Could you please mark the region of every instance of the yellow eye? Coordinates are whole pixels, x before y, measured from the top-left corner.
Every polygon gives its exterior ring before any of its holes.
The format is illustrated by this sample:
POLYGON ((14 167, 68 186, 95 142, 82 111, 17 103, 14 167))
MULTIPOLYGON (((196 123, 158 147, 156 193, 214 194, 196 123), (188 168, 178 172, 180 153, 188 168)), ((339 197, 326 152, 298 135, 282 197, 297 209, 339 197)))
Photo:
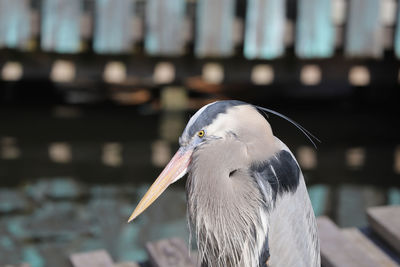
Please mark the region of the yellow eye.
POLYGON ((197 133, 197 134, 199 137, 203 137, 205 134, 204 130, 202 130, 197 133))

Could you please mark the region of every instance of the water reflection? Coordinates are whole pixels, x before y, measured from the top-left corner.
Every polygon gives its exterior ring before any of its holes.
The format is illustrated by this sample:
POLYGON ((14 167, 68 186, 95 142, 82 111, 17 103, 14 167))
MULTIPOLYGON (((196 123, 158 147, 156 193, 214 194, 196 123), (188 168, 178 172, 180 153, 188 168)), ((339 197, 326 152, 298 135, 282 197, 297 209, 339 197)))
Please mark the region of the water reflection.
POLYGON ((58 178, 54 179, 43 179, 16 189, 0 189, 0 221, 2 236, 0 243, 0 265, 21 262, 30 262, 32 267, 49 266, 69 266, 66 256, 73 253, 98 249, 106 249, 117 261, 146 261, 146 254, 144 250, 146 242, 175 236, 187 240, 189 235, 187 228, 185 213, 186 209, 184 189, 180 187, 173 187, 169 190, 141 216, 131 224, 126 223, 132 210, 149 185, 134 186, 129 184, 119 185, 94 185, 84 184, 69 178, 58 178))
MULTIPOLYGON (((0 222, 2 234, 0 241, 0 264, 16 263, 21 261, 30 262, 32 267, 51 266, 69 266, 66 256, 72 253, 105 248, 116 261, 145 261, 147 257, 144 249, 146 242, 173 237, 180 237, 188 242, 189 235, 186 219, 186 208, 184 188, 181 183, 171 187, 151 206, 131 224, 125 223, 140 198, 148 188, 149 184, 137 186, 130 184, 89 184, 80 182, 71 178, 40 179, 15 189, 0 189, 0 222)), ((366 225, 365 211, 367 207, 388 204, 400 204, 400 189, 350 185, 330 186, 320 184, 309 186, 310 196, 316 215, 331 215, 341 227, 357 226, 361 227, 366 225)))

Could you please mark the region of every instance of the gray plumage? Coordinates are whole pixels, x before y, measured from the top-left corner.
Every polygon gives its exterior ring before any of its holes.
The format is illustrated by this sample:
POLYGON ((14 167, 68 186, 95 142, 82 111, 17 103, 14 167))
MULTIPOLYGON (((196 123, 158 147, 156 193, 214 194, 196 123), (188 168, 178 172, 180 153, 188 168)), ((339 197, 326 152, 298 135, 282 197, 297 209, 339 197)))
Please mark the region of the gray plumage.
POLYGON ((191 230, 197 241, 200 257, 206 266, 265 266, 269 255, 269 266, 300 266, 309 267, 320 266, 318 235, 314 216, 301 171, 292 153, 279 139, 274 136, 268 123, 256 108, 243 102, 227 103, 223 101, 214 103, 204 108, 190 120, 181 138, 181 145, 188 145, 192 142, 198 143, 192 155, 187 185, 188 212, 191 230), (206 134, 200 142, 193 134, 203 129, 206 134))
POLYGON ((320 267, 319 243, 315 218, 300 167, 290 150, 274 135, 268 122, 260 112, 267 111, 290 121, 311 140, 312 135, 300 125, 279 113, 239 101, 218 101, 205 106, 198 111, 190 120, 179 140, 180 148, 141 200, 128 221, 132 221, 157 199, 168 186, 188 173, 187 188, 187 209, 191 234, 195 236, 202 265, 210 267, 320 267))

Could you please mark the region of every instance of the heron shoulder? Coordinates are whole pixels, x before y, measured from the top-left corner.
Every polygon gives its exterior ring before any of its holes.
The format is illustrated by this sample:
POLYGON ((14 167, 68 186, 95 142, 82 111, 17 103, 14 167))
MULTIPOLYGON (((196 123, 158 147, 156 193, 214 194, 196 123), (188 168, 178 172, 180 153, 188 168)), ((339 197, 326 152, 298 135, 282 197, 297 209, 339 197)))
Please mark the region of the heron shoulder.
POLYGON ((250 168, 251 175, 255 178, 265 198, 272 197, 272 201, 276 201, 277 196, 287 193, 292 193, 296 191, 299 184, 301 172, 296 160, 291 152, 287 149, 283 148, 271 156, 262 161, 254 162, 250 168))

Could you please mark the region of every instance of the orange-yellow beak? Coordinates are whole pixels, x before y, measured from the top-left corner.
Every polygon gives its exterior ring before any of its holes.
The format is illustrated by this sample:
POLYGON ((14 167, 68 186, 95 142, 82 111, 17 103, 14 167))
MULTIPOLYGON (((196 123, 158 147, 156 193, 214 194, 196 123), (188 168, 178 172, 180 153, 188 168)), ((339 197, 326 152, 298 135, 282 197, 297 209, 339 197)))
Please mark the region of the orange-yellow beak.
POLYGON ((130 217, 128 223, 135 219, 139 215, 145 210, 163 193, 168 186, 176 181, 182 177, 187 173, 187 169, 190 162, 193 149, 186 149, 180 148, 173 157, 146 193, 139 203, 130 217))

